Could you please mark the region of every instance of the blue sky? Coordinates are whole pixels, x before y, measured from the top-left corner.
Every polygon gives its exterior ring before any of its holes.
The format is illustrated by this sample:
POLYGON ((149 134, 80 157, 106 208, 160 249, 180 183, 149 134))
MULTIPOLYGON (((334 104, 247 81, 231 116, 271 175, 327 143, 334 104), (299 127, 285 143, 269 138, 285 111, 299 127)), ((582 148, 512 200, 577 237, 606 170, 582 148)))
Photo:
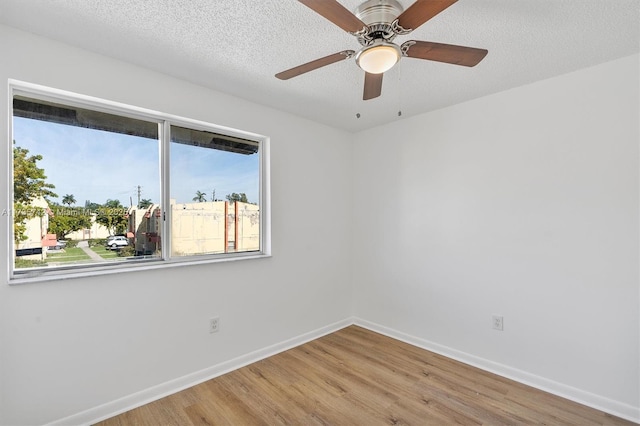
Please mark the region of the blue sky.
MULTIPOLYGON (((137 187, 141 186, 141 198, 159 202, 160 198, 159 177, 159 141, 150 139, 35 120, 15 117, 13 121, 13 136, 17 146, 28 149, 31 154, 40 154, 43 158, 37 165, 45 170, 48 183, 54 184, 58 199, 53 201, 60 202, 65 194, 73 194, 78 206, 84 206, 86 200, 102 204, 108 199, 118 199, 125 206, 137 203, 137 187)), ((259 189, 258 154, 248 155, 235 154, 218 150, 171 143, 171 196, 179 203, 191 202, 197 191, 205 192, 207 201, 211 200, 214 188, 218 199, 223 199, 228 194, 245 192, 250 202, 257 202, 259 189)))

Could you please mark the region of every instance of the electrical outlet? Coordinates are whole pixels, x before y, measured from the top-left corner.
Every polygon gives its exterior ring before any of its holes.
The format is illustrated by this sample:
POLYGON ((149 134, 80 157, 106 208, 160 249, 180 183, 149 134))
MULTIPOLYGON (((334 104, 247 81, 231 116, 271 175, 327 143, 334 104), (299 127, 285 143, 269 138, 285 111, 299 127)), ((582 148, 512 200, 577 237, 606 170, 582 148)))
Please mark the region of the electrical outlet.
POLYGON ((503 316, 493 315, 492 318, 492 328, 496 330, 503 331, 503 316))
POLYGON ((219 331, 220 323, 220 319, 219 317, 215 317, 210 319, 209 328, 209 333, 215 333, 219 331))

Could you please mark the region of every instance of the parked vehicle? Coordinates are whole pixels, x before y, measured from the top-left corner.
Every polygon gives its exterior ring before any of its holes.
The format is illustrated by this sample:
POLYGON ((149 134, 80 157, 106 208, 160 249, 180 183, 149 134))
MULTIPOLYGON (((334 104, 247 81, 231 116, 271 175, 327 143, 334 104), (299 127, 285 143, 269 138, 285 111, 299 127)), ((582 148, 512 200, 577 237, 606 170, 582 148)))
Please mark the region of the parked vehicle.
POLYGON ((106 241, 106 247, 113 250, 119 249, 119 248, 128 246, 130 244, 129 243, 128 239, 124 236, 109 236, 106 241))
POLYGON ((53 250, 57 250, 64 249, 66 246, 67 242, 64 240, 57 240, 56 243, 56 245, 51 247, 53 250))

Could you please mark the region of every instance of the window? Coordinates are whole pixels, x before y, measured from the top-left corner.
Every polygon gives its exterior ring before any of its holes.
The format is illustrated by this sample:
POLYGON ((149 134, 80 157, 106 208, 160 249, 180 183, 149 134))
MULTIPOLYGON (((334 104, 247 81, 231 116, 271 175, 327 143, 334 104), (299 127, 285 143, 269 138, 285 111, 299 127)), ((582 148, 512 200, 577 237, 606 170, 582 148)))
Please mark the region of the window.
POLYGON ((100 273, 134 267, 154 267, 189 262, 212 261, 268 255, 267 137, 168 115, 14 82, 12 86, 12 187, 10 193, 13 205, 4 212, 12 239, 11 277, 15 280, 83 273, 100 273))
POLYGON ((171 135, 170 153, 171 163, 170 171, 171 179, 170 203, 171 209, 172 247, 174 256, 185 256, 216 253, 258 251, 260 247, 260 210, 258 202, 259 182, 258 143, 232 137, 227 137, 208 131, 198 130, 172 125, 170 129, 171 135), (185 198, 185 194, 193 195, 194 181, 198 183, 194 186, 211 190, 210 194, 197 190, 193 198, 185 198), (209 170, 205 175, 195 170, 209 170))

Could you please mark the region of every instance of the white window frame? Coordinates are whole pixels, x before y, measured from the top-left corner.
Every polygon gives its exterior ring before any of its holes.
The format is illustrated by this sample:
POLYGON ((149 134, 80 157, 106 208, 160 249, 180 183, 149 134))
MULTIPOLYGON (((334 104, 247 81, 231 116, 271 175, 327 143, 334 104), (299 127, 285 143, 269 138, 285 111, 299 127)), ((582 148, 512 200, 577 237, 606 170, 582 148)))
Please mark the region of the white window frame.
POLYGON ((14 258, 15 254, 13 220, 13 214, 4 215, 4 226, 8 236, 8 251, 11 257, 8 263, 7 277, 10 285, 16 284, 109 274, 163 268, 271 257, 270 198, 270 153, 269 149, 270 138, 266 136, 205 122, 71 92, 15 80, 9 80, 9 129, 7 142, 9 155, 7 205, 12 211, 13 201, 13 100, 16 95, 117 115, 158 123, 160 138, 160 175, 161 204, 164 217, 162 224, 161 255, 157 258, 101 264, 73 265, 68 267, 23 269, 16 272, 14 258), (259 251, 183 256, 172 257, 170 251, 171 245, 170 171, 170 129, 172 125, 254 141, 258 143, 259 166, 260 246, 259 251))

